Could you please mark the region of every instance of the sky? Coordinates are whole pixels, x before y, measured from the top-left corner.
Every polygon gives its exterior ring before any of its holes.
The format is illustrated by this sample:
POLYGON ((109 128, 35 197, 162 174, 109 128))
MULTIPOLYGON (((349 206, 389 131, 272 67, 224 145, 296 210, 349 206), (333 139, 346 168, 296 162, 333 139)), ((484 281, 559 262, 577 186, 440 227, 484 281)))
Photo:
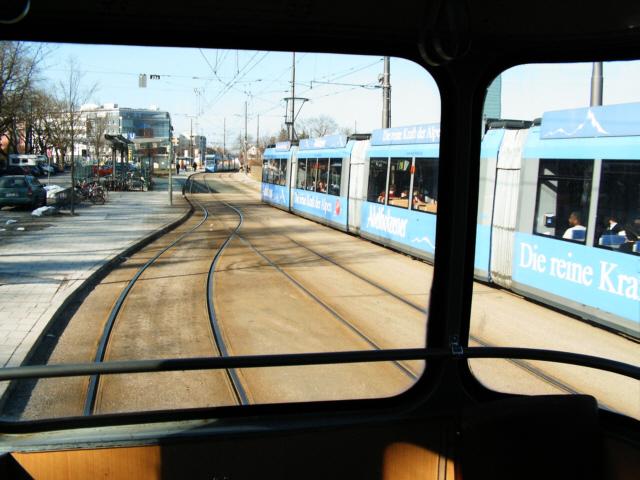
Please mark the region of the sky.
MULTIPOLYGON (((49 44, 41 69, 42 82, 52 88, 66 75, 70 58, 78 65, 85 88, 96 87, 91 104, 117 103, 121 107, 147 108, 152 105, 170 112, 176 133, 188 134, 192 127, 194 134, 206 135, 209 145, 222 145, 225 124, 227 146, 233 145, 237 137, 244 132, 244 108, 247 101, 247 129, 250 137, 255 138, 259 126, 260 136, 278 133, 284 122, 285 106, 284 98, 291 96, 292 53, 278 52, 96 45, 49 44), (147 74, 147 88, 140 88, 137 81, 140 74, 147 74), (150 75, 159 75, 160 79, 150 79, 150 75)), ((382 93, 378 79, 383 70, 382 57, 321 54, 298 52, 296 56, 296 97, 306 97, 304 104, 297 101, 298 121, 325 114, 332 117, 340 126, 367 133, 381 125, 382 93)), ((590 94, 591 63, 559 65, 524 65, 502 72, 502 117, 533 120, 545 111, 588 106, 590 94)), ((420 66, 404 59, 391 58, 392 126, 440 122, 440 97, 435 83, 427 71, 420 66)), ((604 104, 640 102, 640 62, 606 62, 604 66, 604 104)))

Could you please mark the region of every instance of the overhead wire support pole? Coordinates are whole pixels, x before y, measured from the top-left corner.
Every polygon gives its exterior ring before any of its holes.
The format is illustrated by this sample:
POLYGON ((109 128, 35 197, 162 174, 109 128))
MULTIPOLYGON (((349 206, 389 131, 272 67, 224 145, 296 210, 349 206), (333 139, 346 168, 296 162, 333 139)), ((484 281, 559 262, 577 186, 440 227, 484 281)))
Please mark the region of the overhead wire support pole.
POLYGON ((591 82, 591 93, 590 106, 601 106, 603 101, 603 62, 594 62, 593 64, 591 82))
POLYGON ((290 122, 289 140, 294 141, 296 136, 295 133, 295 129, 294 125, 295 121, 295 52, 292 52, 292 70, 291 91, 290 116, 290 122))
MULTIPOLYGON (((169 183, 168 187, 169 197, 169 205, 172 206, 173 204, 173 190, 172 181, 173 177, 172 172, 173 172, 172 161, 172 128, 170 128, 169 141, 167 149, 168 155, 169 177, 169 183)), ((177 165, 177 160, 176 163, 177 165)))
POLYGON ((244 145, 244 158, 245 167, 244 169, 246 174, 248 164, 247 143, 247 139, 248 135, 247 130, 247 101, 245 101, 245 111, 244 116, 245 120, 244 145))
POLYGON ((384 58, 384 72, 382 77, 383 99, 382 122, 382 128, 391 128, 391 96, 390 73, 390 57, 386 56, 384 58))

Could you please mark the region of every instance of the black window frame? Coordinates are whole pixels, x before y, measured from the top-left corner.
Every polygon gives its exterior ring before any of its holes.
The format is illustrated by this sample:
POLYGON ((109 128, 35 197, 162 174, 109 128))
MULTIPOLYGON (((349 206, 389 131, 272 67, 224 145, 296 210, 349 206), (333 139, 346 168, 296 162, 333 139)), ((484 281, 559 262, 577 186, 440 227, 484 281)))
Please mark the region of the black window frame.
MULTIPOLYGON (((541 158, 539 160, 535 191, 535 207, 533 219, 532 232, 535 235, 576 244, 587 245, 589 237, 594 233, 589 229, 588 220, 591 206, 590 202, 591 188, 593 184, 593 176, 595 159, 581 159, 577 158, 573 159, 557 158, 541 158), (585 235, 583 240, 563 238, 563 236, 570 227, 563 227, 563 234, 558 234, 559 227, 557 223, 560 216, 557 207, 559 205, 556 193, 556 208, 553 227, 538 226, 541 195, 540 194, 542 183, 555 182, 587 182, 588 184, 583 189, 581 196, 586 198, 586 203, 577 210, 573 207, 568 209, 563 206, 562 210, 563 214, 562 216, 567 222, 571 212, 578 211, 580 213, 582 224, 585 228, 585 235), (585 173, 590 173, 589 177, 585 175, 581 176, 565 172, 557 174, 543 174, 546 165, 552 162, 559 166, 561 165, 565 166, 571 162, 576 162, 575 165, 581 165, 590 166, 590 170, 585 169, 585 173), (538 228, 554 228, 555 234, 549 235, 540 232, 538 228)), ((566 201, 564 203, 560 205, 566 205, 566 201)), ((557 189, 561 188, 558 184, 557 189)))

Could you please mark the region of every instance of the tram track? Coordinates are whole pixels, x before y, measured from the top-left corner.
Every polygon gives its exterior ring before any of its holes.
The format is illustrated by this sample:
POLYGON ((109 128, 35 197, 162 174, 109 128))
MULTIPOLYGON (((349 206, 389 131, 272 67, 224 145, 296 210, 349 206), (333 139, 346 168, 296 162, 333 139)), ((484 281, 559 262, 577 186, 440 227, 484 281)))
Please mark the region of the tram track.
MULTIPOLYGON (((378 350, 384 349, 379 345, 368 335, 334 309, 333 307, 323 300, 290 274, 284 270, 275 262, 256 247, 252 242, 242 235, 237 233, 239 226, 233 233, 254 252, 305 294, 326 311, 335 319, 355 334, 373 349, 378 350)), ((415 382, 419 378, 418 374, 412 370, 401 361, 393 361, 392 363, 408 377, 415 382)), ((221 203, 235 212, 240 219, 239 225, 243 224, 244 215, 237 207, 221 200, 221 203)), ((205 184, 209 187, 208 183, 205 184)))
MULTIPOLYGON (((203 218, 198 224, 188 231, 184 233, 160 251, 143 265, 138 270, 120 294, 113 307, 110 313, 106 323, 98 345, 94 362, 98 363, 103 362, 112 331, 118 315, 127 296, 142 274, 162 255, 200 227, 208 219, 208 211, 202 206, 203 218)), ((99 375, 92 375, 90 379, 84 406, 83 412, 84 416, 93 414, 99 385, 99 375)))
MULTIPOLYGON (((315 250, 283 233, 278 234, 283 237, 298 247, 337 267, 387 295, 401 302, 416 311, 427 316, 428 310, 399 294, 378 283, 347 267, 328 256, 315 250)), ((514 365, 540 381, 566 394, 580 394, 584 393, 569 385, 564 381, 548 373, 527 361, 518 359, 506 359, 506 361, 514 365)), ((469 340, 483 347, 491 347, 496 346, 475 335, 471 334, 469 340)), ((250 216, 251 219, 256 221, 267 228, 267 224, 260 218, 256 216, 250 216)), ((613 408, 600 402, 603 407, 612 411, 617 411, 613 408)), ((281 270, 279 266, 274 265, 277 269, 281 270)), ((249 186, 242 186, 249 189, 249 186)), ((235 208, 231 204, 230 208, 235 208)))
MULTIPOLYGON (((161 250, 144 264, 135 274, 127 284, 118 297, 110 313, 99 342, 94 362, 104 362, 109 343, 111 339, 114 326, 125 301, 134 286, 145 272, 160 259, 162 255, 199 230, 210 217, 209 209, 200 202, 195 202, 202 211, 203 218, 193 227, 189 231, 185 232, 161 250)), ((228 356, 227 350, 222 339, 215 312, 213 301, 213 272, 220 256, 233 236, 233 231, 221 244, 209 266, 206 285, 206 301, 212 337, 218 356, 228 356)), ((95 414, 100 384, 100 377, 95 375, 90 378, 83 411, 84 416, 95 414)), ((248 404, 248 399, 246 392, 234 370, 230 369, 224 371, 228 379, 227 385, 231 389, 236 404, 248 404)))

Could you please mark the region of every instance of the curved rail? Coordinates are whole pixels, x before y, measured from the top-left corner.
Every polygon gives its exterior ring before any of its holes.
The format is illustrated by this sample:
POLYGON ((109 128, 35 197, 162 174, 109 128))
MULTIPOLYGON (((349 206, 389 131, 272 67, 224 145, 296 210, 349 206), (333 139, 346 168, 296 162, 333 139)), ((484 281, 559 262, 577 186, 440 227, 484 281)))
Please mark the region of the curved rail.
MULTIPOLYGON (((280 273, 284 276, 335 318, 363 340, 375 350, 383 350, 378 344, 354 325, 342 316, 333 308, 308 289, 269 258, 257 249, 250 241, 239 234, 234 233, 257 254, 267 262, 280 273)), ((419 377, 407 367, 398 361, 393 361, 394 364, 410 378, 416 381, 419 377)), ((222 201, 223 204, 236 212, 242 220, 243 214, 234 206, 226 202, 222 201)), ((237 232, 238 228, 233 232, 237 232)))
MULTIPOLYGON (((339 263, 330 257, 323 254, 297 241, 282 232, 281 235, 297 246, 313 254, 361 280, 373 287, 401 302, 413 309, 428 315, 428 309, 425 309, 408 299, 367 278, 362 275, 339 263)), ((528 372, 529 374, 538 378, 542 381, 558 389, 570 394, 576 394, 581 393, 562 381, 547 373, 523 359, 507 358, 505 360, 528 372)), ((494 346, 484 341, 478 337, 470 333, 469 337, 471 341, 475 342, 485 348, 493 348, 494 346)), ((265 225, 261 218, 253 216, 263 225, 265 225)))
MULTIPOLYGON (((203 211, 204 215, 203 219, 195 226, 190 230, 184 233, 149 260, 141 267, 138 270, 120 294, 113 307, 109 315, 99 342, 94 362, 103 362, 107 346, 117 317, 127 296, 135 283, 146 269, 151 265, 163 254, 197 229, 208 219, 208 210, 200 205, 203 211)), ((99 375, 92 375, 89 382, 83 412, 84 416, 93 414, 99 383, 99 375)))
MULTIPOLYGON (((243 224, 243 216, 240 215, 238 224, 230 234, 218 250, 210 267, 207 280, 207 306, 215 343, 222 357, 229 357, 229 353, 224 342, 221 329, 217 319, 214 302, 214 275, 217 264, 222 253, 243 224)), ((234 392, 235 397, 240 404, 245 405, 249 405, 249 399, 237 373, 235 369, 227 369, 226 371, 234 392)), ((212 192, 209 185, 203 175, 203 181, 210 193, 212 192)))

